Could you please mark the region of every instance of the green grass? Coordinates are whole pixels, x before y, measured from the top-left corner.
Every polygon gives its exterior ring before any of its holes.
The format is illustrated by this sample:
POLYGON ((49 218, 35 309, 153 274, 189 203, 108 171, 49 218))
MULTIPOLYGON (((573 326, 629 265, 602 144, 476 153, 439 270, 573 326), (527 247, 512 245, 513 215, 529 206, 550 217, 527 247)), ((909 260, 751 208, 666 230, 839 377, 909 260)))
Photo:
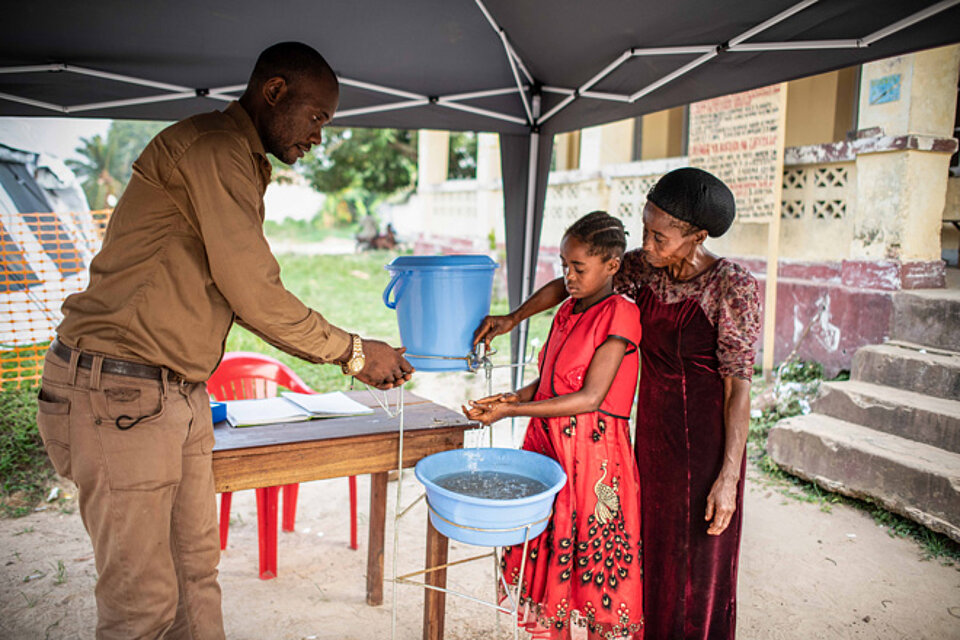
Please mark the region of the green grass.
MULTIPOLYGON (((395 312, 382 303, 382 293, 389 280, 389 275, 383 267, 399 254, 388 251, 376 251, 350 255, 326 255, 312 256, 284 254, 278 256, 283 284, 309 306, 323 313, 329 321, 352 332, 398 345, 400 341, 395 312)), ((24 383, 17 388, 8 383, 0 393, 0 515, 21 516, 30 512, 42 499, 55 476, 36 428, 36 385, 24 383)), ((316 391, 347 390, 352 379, 342 375, 338 366, 310 364, 282 352, 236 325, 229 334, 226 344, 227 351, 253 351, 268 354, 289 365, 316 391)), ((551 314, 543 314, 531 321, 531 340, 544 341, 552 318, 551 314)), ((497 364, 509 361, 509 339, 504 335, 494 344, 502 351, 493 357, 497 364)), ((494 300, 490 313, 502 314, 508 312, 507 301, 494 300)), ((10 371, 14 365, 8 352, 0 370, 10 371)), ((37 346, 38 352, 45 352, 45 346, 37 346)), ((416 388, 416 376, 410 387, 416 388)))
MULTIPOLYGON (((293 254, 282 254, 277 256, 284 285, 307 305, 319 311, 332 323, 346 330, 399 346, 400 339, 395 312, 382 303, 382 294, 391 277, 383 267, 399 254, 393 251, 372 251, 358 254, 309 256, 293 254)), ((310 387, 319 392, 348 389, 351 379, 342 375, 338 366, 310 364, 270 346, 248 331, 235 325, 227 338, 227 351, 253 351, 267 354, 291 366, 310 387)), ((544 343, 553 315, 543 314, 531 320, 530 339, 544 343)), ((505 336, 498 339, 494 345, 499 351, 493 359, 496 364, 509 362, 509 338, 505 336)), ((507 300, 498 298, 491 306, 491 314, 502 314, 508 311, 507 300)), ((415 377, 411 388, 417 387, 415 377)))
MULTIPOLYGON (((292 254, 282 254, 277 257, 281 267, 281 278, 285 286, 308 306, 321 312, 327 320, 338 326, 366 337, 384 340, 392 344, 399 344, 399 335, 394 312, 381 303, 381 295, 390 278, 384 267, 397 253, 377 251, 350 255, 327 255, 311 256, 292 254)), ((292 367, 304 381, 316 391, 346 390, 351 379, 343 375, 338 366, 310 364, 270 346, 248 331, 235 325, 229 334, 226 344, 227 351, 253 351, 267 354, 292 367)))
POLYGON ((266 221, 264 225, 265 232, 271 240, 305 243, 321 242, 331 237, 353 239, 360 225, 355 224, 327 227, 319 223, 320 219, 316 217, 309 221, 286 218, 282 222, 266 221))
POLYGON ((27 386, 19 388, 0 390, 0 514, 17 517, 29 513, 42 498, 54 474, 36 427, 36 387, 27 386))
POLYGON ((6 389, 33 385, 32 381, 24 382, 18 378, 24 378, 39 377, 43 359, 49 343, 45 342, 37 345, 21 347, 15 350, 0 350, 0 388, 6 389), (27 366, 33 362, 40 363, 38 367, 27 366))

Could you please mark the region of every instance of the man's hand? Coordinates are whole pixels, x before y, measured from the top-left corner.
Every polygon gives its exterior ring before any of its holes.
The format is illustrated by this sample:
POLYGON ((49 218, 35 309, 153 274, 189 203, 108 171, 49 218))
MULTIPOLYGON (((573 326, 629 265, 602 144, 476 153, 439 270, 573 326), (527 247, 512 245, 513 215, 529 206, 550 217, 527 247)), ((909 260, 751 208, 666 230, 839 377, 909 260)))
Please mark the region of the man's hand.
POLYGON ((491 341, 495 337, 509 332, 516 326, 517 322, 512 315, 499 316, 489 315, 484 318, 481 324, 474 333, 473 344, 474 348, 482 341, 485 345, 486 349, 489 350, 491 341))
POLYGON ((405 348, 395 348, 384 342, 364 339, 362 341, 365 360, 364 368, 355 377, 360 381, 380 389, 385 390, 399 386, 410 380, 415 369, 403 356, 406 350, 405 348))

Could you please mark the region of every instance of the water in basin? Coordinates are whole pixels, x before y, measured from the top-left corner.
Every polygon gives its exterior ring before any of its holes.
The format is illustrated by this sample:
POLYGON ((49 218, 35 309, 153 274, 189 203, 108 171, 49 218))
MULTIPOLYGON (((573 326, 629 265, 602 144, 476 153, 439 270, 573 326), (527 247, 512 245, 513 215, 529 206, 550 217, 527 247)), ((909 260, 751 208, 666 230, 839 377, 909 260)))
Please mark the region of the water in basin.
POLYGON ((489 470, 475 470, 473 471, 462 471, 437 477, 433 481, 436 485, 456 493, 481 498, 497 500, 506 500, 522 498, 541 493, 549 489, 546 484, 534 478, 522 475, 506 472, 489 470))

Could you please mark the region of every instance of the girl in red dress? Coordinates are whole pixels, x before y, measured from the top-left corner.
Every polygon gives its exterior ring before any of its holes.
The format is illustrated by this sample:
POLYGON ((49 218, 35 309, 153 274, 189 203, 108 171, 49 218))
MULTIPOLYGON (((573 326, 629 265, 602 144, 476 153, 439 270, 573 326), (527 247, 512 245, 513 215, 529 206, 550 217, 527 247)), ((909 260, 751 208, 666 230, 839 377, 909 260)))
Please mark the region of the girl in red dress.
POLYGON ((627 427, 637 383, 640 322, 636 305, 613 292, 613 277, 617 273, 627 243, 621 221, 598 210, 580 219, 565 232, 560 251, 568 300, 559 309, 539 358, 540 378, 514 393, 499 394, 471 402, 464 411, 469 418, 488 424, 507 417, 531 416, 522 448, 549 456, 562 464, 569 480, 556 497, 552 518, 545 532, 530 542, 524 575, 519 577, 522 546, 505 547, 502 565, 507 582, 521 585, 521 604, 527 606, 523 626, 537 638, 643 638, 643 629, 639 478, 627 427))

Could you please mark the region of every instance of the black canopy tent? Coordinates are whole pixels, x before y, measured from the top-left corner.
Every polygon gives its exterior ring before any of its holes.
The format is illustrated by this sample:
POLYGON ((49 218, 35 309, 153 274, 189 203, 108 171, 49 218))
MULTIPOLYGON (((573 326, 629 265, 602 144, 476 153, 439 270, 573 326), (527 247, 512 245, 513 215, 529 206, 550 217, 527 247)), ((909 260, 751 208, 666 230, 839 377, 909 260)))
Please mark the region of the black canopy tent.
MULTIPOLYGON (((329 59, 341 79, 341 101, 334 125, 490 131, 500 133, 510 301, 512 306, 531 293, 553 135, 718 96, 960 40, 960 0, 671 0, 408 0, 401 2, 374 0, 288 0, 276 3, 248 0, 140 2, 105 0, 92 3, 38 0, 5 5, 0 50, 0 116, 64 115, 172 120, 215 108, 240 95, 257 52, 277 41, 298 40, 313 45, 329 59)), ((514 357, 526 336, 514 335, 514 357)))

